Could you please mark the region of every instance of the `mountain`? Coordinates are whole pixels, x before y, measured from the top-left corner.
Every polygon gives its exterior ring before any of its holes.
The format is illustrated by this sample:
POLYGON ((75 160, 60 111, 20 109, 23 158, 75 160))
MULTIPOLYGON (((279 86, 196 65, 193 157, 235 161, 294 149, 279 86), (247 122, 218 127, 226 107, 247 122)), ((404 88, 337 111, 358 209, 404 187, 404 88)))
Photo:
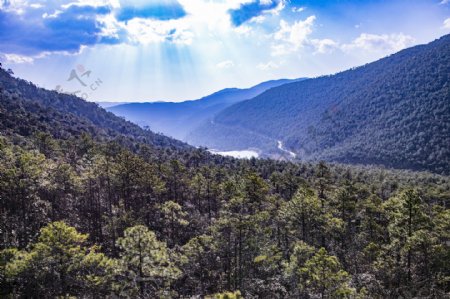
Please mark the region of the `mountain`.
POLYGON ((218 156, 141 128, 79 98, 38 88, 29 82, 14 78, 0 69, 0 298, 367 298, 446 298, 450 291, 448 282, 450 214, 450 176, 361 166, 319 163, 297 163, 267 159, 235 159, 218 156))
POLYGON ((119 105, 126 104, 126 102, 96 102, 99 106, 105 109, 108 108, 119 105))
POLYGON ((426 45, 415 46, 375 62, 333 75, 291 83, 267 91, 253 99, 236 104, 222 111, 211 121, 206 123, 188 137, 187 142, 194 144, 199 144, 222 150, 235 150, 256 147, 268 153, 276 151, 277 141, 281 142, 284 147, 294 152, 302 159, 320 159, 348 163, 378 164, 391 167, 433 171, 439 173, 450 174, 450 34, 426 45))
POLYGON ((173 102, 133 103, 111 106, 105 108, 117 115, 124 117, 128 120, 138 124, 143 127, 149 126, 153 131, 160 132, 178 139, 184 140, 189 133, 199 125, 211 118, 223 109, 231 105, 254 97, 271 88, 292 82, 298 81, 303 79, 287 80, 289 79, 283 79, 264 82, 248 89, 228 88, 197 100, 187 101, 177 103, 173 102))
POLYGON ((157 147, 169 147, 179 149, 190 148, 185 143, 141 128, 137 125, 123 119, 105 110, 94 103, 87 102, 75 96, 60 93, 39 88, 30 82, 12 77, 9 73, 0 68, 0 125, 0 131, 4 134, 26 136, 31 136, 37 132, 45 132, 56 138, 66 139, 79 137, 84 133, 90 135, 98 140, 110 140, 121 138, 123 142, 131 144, 137 141, 157 147))

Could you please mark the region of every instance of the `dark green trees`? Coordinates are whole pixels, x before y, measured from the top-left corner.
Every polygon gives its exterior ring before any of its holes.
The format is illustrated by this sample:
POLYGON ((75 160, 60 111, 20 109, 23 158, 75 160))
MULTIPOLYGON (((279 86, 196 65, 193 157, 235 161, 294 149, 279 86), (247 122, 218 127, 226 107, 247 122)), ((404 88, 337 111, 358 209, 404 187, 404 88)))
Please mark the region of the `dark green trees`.
POLYGON ((450 184, 448 177, 425 174, 321 164, 296 164, 266 160, 237 160, 201 155, 198 151, 181 154, 169 150, 162 152, 137 143, 133 151, 115 143, 99 143, 85 136, 78 140, 48 140, 52 149, 41 145, 43 154, 26 137, 18 146, 11 137, 0 138, 0 214, 1 234, 0 279, 2 296, 30 296, 35 294, 41 297, 69 296, 88 297, 116 296, 150 298, 161 296, 169 298, 216 295, 231 296, 238 291, 244 298, 348 298, 411 297, 442 298, 450 291, 448 287, 450 213, 448 207, 450 184))
POLYGON ((388 228, 389 243, 383 246, 376 265, 380 272, 380 276, 384 278, 386 282, 395 287, 392 291, 395 296, 444 296, 446 280, 448 276, 448 269, 444 269, 448 263, 448 231, 444 232, 450 225, 448 210, 443 210, 442 207, 426 203, 427 198, 417 190, 409 189, 383 203, 389 223, 388 228))
POLYGON ((110 293, 113 280, 115 262, 99 252, 97 247, 86 247, 86 241, 88 236, 77 232, 75 228, 67 226, 64 222, 54 222, 41 229, 37 243, 32 244, 28 250, 7 249, 1 252, 2 260, 1 269, 3 273, 2 285, 12 294, 28 297, 46 297, 96 295, 106 295, 110 293))
POLYGON ((313 295, 317 294, 322 298, 351 298, 356 291, 349 286, 350 277, 347 272, 345 272, 336 257, 328 255, 325 249, 321 248, 305 263, 303 268, 300 271, 305 274, 306 282, 306 287, 313 295))
POLYGON ((121 251, 120 253, 119 266, 120 277, 118 281, 118 292, 121 296, 146 298, 163 297, 171 297, 171 292, 170 284, 181 275, 181 271, 176 267, 174 262, 176 259, 175 253, 168 249, 165 244, 157 240, 155 233, 149 230, 145 226, 139 225, 125 230, 123 238, 118 239, 118 244, 121 251))

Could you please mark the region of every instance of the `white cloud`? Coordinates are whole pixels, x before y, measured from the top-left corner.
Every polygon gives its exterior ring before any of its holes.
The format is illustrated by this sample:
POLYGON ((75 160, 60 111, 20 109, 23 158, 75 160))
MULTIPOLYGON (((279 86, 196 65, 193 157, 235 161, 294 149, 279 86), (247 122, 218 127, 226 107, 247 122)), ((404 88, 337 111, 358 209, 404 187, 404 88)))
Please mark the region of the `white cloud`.
POLYGON ((293 7, 292 9, 292 13, 293 12, 299 13, 302 12, 307 8, 305 7, 293 7))
POLYGON ((234 32, 244 36, 248 37, 252 31, 252 27, 244 25, 240 25, 242 26, 236 27, 233 30, 234 32))
MULTIPOLYGON (((135 18, 126 22, 118 21, 115 16, 118 9, 122 6, 127 4, 145 4, 146 0, 64 0, 52 2, 45 0, 26 0, 0 1, 0 9, 7 11, 12 11, 17 14, 25 14, 31 8, 39 12, 39 18, 56 18, 68 8, 74 6, 91 6, 95 7, 108 6, 112 8, 112 12, 108 14, 99 14, 95 17, 101 28, 99 36, 117 39, 122 43, 138 44, 161 43, 171 43, 191 45, 196 37, 221 37, 236 34, 248 37, 252 33, 256 23, 262 23, 271 15, 278 15, 286 5, 287 0, 276 1, 277 5, 272 9, 264 11, 264 14, 253 18, 249 24, 237 27, 232 24, 229 11, 233 9, 237 9, 243 4, 251 3, 256 0, 177 0, 186 12, 186 17, 174 20, 159 20, 139 18, 135 18)), ((274 6, 275 0, 259 0, 261 5, 274 6)))
POLYGON ((121 25, 112 14, 108 14, 103 16, 99 16, 97 19, 98 23, 102 25, 100 35, 103 36, 115 38, 119 39, 119 33, 120 31, 125 29, 125 26, 121 25))
POLYGON ((443 28, 444 29, 450 29, 450 18, 446 18, 448 19, 444 20, 442 29, 443 28))
POLYGON ((178 0, 183 7, 187 14, 187 16, 183 18, 183 21, 187 23, 198 31, 202 31, 206 29, 210 32, 220 33, 228 32, 233 30, 229 13, 229 9, 235 9, 239 8, 241 4, 252 2, 254 0, 238 0, 216 1, 194 0, 178 0))
POLYGON ((184 44, 188 45, 192 43, 194 35, 189 29, 184 22, 177 20, 162 21, 156 20, 135 18, 135 19, 129 21, 122 26, 126 30, 128 38, 131 43, 138 43, 145 44, 165 42, 169 42, 177 44, 184 44))
POLYGON ((316 49, 316 53, 330 53, 334 50, 339 47, 339 44, 333 40, 331 39, 312 39, 310 42, 311 45, 316 49))
POLYGON ((81 54, 86 48, 86 46, 82 46, 78 52, 58 51, 51 52, 47 51, 42 52, 36 55, 22 55, 10 53, 1 53, 0 56, 5 62, 13 64, 17 64, 34 63, 35 60, 44 58, 49 56, 52 55, 73 56, 81 54))
MULTIPOLYGON (((123 42, 147 44, 164 42, 191 45, 195 36, 209 36, 233 33, 248 35, 252 27, 242 26, 237 30, 231 23, 229 10, 239 8, 241 4, 248 3, 255 0, 238 0, 216 1, 194 0, 178 0, 186 12, 186 17, 174 20, 160 20, 137 18, 124 22, 118 21, 115 16, 117 9, 126 4, 146 4, 145 0, 65 0, 47 3, 47 0, 26 0, 0 1, 0 9, 22 15, 28 12, 29 8, 39 10, 39 17, 45 18, 55 18, 71 6, 91 6, 95 7, 108 6, 112 8, 112 13, 97 15, 96 20, 101 26, 100 36, 119 39, 123 42)), ((254 22, 262 22, 264 18, 255 18, 254 22)))
POLYGON ((297 46, 301 45, 312 32, 312 27, 316 18, 315 16, 309 16, 306 20, 302 21, 297 21, 293 23, 295 24, 290 25, 284 20, 280 20, 280 27, 281 27, 279 31, 275 33, 275 39, 287 42, 297 46))
POLYGON ((37 3, 32 3, 31 5, 30 3, 30 8, 39 9, 39 8, 43 8, 44 6, 43 4, 37 3))
MULTIPOLYGON (((234 27, 231 22, 229 10, 239 8, 241 4, 249 3, 255 0, 238 0, 216 1, 194 0, 178 0, 186 12, 186 16, 182 18, 174 20, 156 20, 136 18, 125 23, 117 21, 112 14, 98 17, 98 21, 103 24, 102 31, 102 35, 116 38, 121 34, 128 37, 128 40, 132 43, 141 43, 145 44, 167 42, 189 45, 193 43, 193 39, 197 36, 218 36, 230 33, 236 33, 241 35, 248 36, 253 29, 249 26, 234 27)), ((79 2, 110 2, 111 7, 121 7, 118 0, 75 0, 79 2)), ((267 13, 276 13, 277 9, 284 5, 284 0, 275 8, 267 13)), ((253 22, 263 22, 264 18, 254 18, 253 22)), ((135 2, 144 0, 130 0, 135 2)), ((123 1, 119 1, 122 5, 123 1)))
POLYGON ((230 60, 225 60, 227 61, 223 61, 217 64, 216 66, 221 69, 227 69, 231 68, 235 66, 234 62, 230 60))
POLYGON ((3 54, 4 58, 8 63, 17 64, 29 63, 33 63, 34 59, 32 57, 14 54, 3 54))
MULTIPOLYGON (((286 0, 282 0, 280 1, 279 1, 276 7, 272 9, 266 10, 263 11, 262 14, 252 18, 248 21, 251 23, 262 23, 266 20, 266 16, 271 15, 279 15, 281 11, 285 8, 286 4, 286 0)), ((265 6, 271 5, 274 2, 271 0, 260 0, 260 5, 265 6)))
POLYGON ((274 33, 274 39, 278 41, 285 42, 282 44, 278 43, 278 44, 272 46, 272 56, 281 55, 296 51, 303 46, 308 43, 308 39, 311 33, 316 17, 313 15, 302 21, 297 21, 290 25, 284 20, 280 21, 280 30, 274 33))
POLYGON ((272 0, 260 0, 259 3, 260 1, 260 5, 264 5, 268 6, 268 5, 272 4, 272 0))
POLYGON ((290 46, 285 44, 274 44, 276 45, 272 45, 271 48, 272 49, 271 54, 273 56, 279 56, 288 54, 293 51, 291 47, 290 49, 290 46))
POLYGON ((266 14, 279 15, 279 14, 286 6, 286 0, 280 0, 278 4, 274 9, 263 12, 266 14))
POLYGON ((76 0, 60 6, 63 8, 67 8, 74 5, 79 6, 91 6, 95 7, 106 6, 110 6, 114 8, 119 8, 120 4, 119 0, 76 0))
POLYGON ((362 33, 362 34, 351 42, 352 43, 342 45, 342 50, 347 51, 351 51, 357 49, 361 49, 369 51, 398 51, 403 49, 413 44, 414 38, 408 35, 402 33, 394 34, 386 34, 378 35, 374 34, 362 33))
POLYGON ((439 3, 443 5, 446 4, 450 3, 450 0, 443 0, 439 3))
POLYGON ((25 0, 17 0, 15 1, 1 1, 0 4, 0 9, 7 12, 13 12, 19 15, 20 15, 24 14, 26 10, 29 6, 28 2, 25 0))
POLYGON ((42 14, 42 18, 45 19, 56 18, 64 11, 60 10, 55 10, 54 12, 50 14, 46 12, 42 14))
POLYGON ((280 30, 274 34, 275 40, 279 40, 283 41, 288 42, 297 47, 301 46, 307 39, 312 32, 312 27, 316 18, 315 16, 311 16, 303 21, 297 21, 290 25, 285 21, 283 20, 280 21, 280 30))
POLYGON ((261 63, 257 65, 257 68, 263 71, 271 70, 274 69, 278 69, 280 66, 280 64, 278 64, 272 61, 270 61, 266 63, 261 63))
POLYGON ((250 20, 250 22, 256 23, 260 23, 259 24, 264 22, 266 18, 264 15, 260 15, 256 17, 255 17, 250 20))

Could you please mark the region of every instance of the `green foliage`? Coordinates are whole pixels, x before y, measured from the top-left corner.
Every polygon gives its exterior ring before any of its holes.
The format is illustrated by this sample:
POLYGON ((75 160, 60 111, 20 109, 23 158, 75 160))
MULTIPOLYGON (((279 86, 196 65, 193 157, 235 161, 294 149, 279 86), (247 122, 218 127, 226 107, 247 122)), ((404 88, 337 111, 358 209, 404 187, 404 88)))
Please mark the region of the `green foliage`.
POLYGON ((283 219, 291 226, 287 228, 292 235, 300 232, 299 239, 306 241, 311 240, 310 233, 316 233, 324 230, 323 224, 323 214, 321 211, 321 202, 311 189, 301 187, 290 201, 283 205, 281 212, 283 219))
POLYGON ((294 286, 293 295, 300 297, 308 295, 307 282, 307 277, 303 268, 305 264, 313 255, 315 251, 315 248, 302 241, 299 241, 294 244, 291 255, 290 255, 288 260, 284 261, 283 265, 284 275, 290 285, 294 286))
POLYGON ((231 292, 219 293, 211 296, 207 296, 206 298, 215 299, 244 299, 241 294, 240 291, 235 291, 237 292, 231 292))
POLYGON ((13 249, 7 249, 2 252, 2 258, 5 276, 4 280, 13 293, 23 294, 31 297, 40 296, 44 297, 67 296, 76 296, 86 294, 108 294, 110 288, 114 266, 114 262, 101 253, 97 253, 97 247, 88 248, 84 246, 88 237, 87 235, 78 233, 75 228, 67 226, 64 222, 54 222, 41 229, 39 240, 28 249, 21 251, 13 249))
POLYGON ((174 234, 179 234, 183 227, 187 226, 190 223, 186 220, 187 218, 187 212, 183 211, 182 206, 177 203, 173 201, 166 201, 158 207, 162 215, 162 226, 163 224, 165 234, 169 237, 169 241, 175 238, 174 234))
POLYGON ((305 275, 306 279, 306 288, 311 290, 313 294, 319 294, 321 298, 350 298, 356 291, 349 286, 350 277, 347 272, 345 272, 336 257, 328 255, 325 249, 321 248, 308 260, 300 270, 301 273, 305 275))
POLYGON ((181 271, 173 264, 174 257, 174 253, 169 250, 164 243, 157 240, 155 233, 151 231, 145 226, 139 225, 125 230, 123 238, 119 238, 117 242, 120 249, 120 278, 117 284, 119 294, 123 296, 128 296, 135 297, 140 296, 144 298, 150 297, 167 295, 170 288, 170 283, 181 275, 181 271))
POLYGON ((385 245, 375 265, 379 270, 381 276, 389 276, 394 278, 391 283, 398 286, 393 295, 406 296, 420 296, 424 294, 433 294, 444 296, 436 285, 444 285, 449 273, 444 268, 448 261, 448 255, 443 252, 448 249, 448 243, 442 241, 448 238, 448 232, 444 232, 450 225, 449 219, 444 220, 448 212, 436 207, 430 210, 429 206, 424 201, 423 194, 414 189, 407 189, 397 196, 390 199, 383 204, 386 210, 389 222, 388 229, 390 243, 385 245), (442 257, 441 262, 435 263, 434 258, 442 257), (414 284, 415 288, 405 288, 400 285, 410 286, 414 284))
POLYGON ((282 140, 287 148, 297 153, 300 159, 316 160, 320 159, 344 163, 374 164, 403 169, 427 170, 442 174, 450 174, 450 124, 448 120, 450 116, 450 79, 448 70, 450 65, 450 34, 427 45, 414 47, 369 64, 330 76, 325 76, 284 85, 269 90, 251 100, 238 103, 223 110, 215 116, 213 121, 205 122, 200 128, 193 132, 188 140, 217 149, 238 149, 259 148, 269 156, 280 156, 277 147, 277 140, 282 140))
POLYGON ((70 142, 55 139, 50 141, 57 150, 42 154, 32 145, 13 145, 9 137, 0 140, 0 199, 2 203, 2 246, 0 282, 4 294, 28 295, 32 290, 45 296, 104 294, 114 293, 125 296, 205 296, 227 290, 239 290, 247 297, 277 298, 304 297, 320 294, 345 297, 351 291, 354 296, 441 296, 447 291, 449 257, 448 250, 449 213, 446 204, 450 198, 448 178, 434 175, 320 164, 314 165, 258 160, 224 160, 219 163, 195 151, 175 159, 173 155, 154 157, 152 152, 145 150, 136 154, 116 144, 100 144, 86 136, 81 140, 70 142), (60 219, 73 224, 90 235, 80 234, 58 222, 49 226, 35 240, 41 226, 60 219), (315 266, 323 260, 332 282, 316 278, 315 266), (420 191, 398 191, 415 185, 420 191), (327 255, 317 255, 320 247, 326 247, 327 255), (327 287, 336 282, 337 289, 327 287))

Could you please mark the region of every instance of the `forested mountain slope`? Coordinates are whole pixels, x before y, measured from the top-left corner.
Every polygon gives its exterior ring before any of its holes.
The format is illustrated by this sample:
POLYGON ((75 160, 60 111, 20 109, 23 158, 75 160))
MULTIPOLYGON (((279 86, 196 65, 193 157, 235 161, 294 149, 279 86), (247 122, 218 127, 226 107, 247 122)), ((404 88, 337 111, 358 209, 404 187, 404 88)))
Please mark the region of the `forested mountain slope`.
POLYGON ((450 34, 429 44, 414 47, 367 65, 336 74, 289 84, 274 88, 251 100, 236 104, 219 113, 212 122, 207 123, 188 138, 188 142, 221 149, 236 148, 237 143, 243 148, 261 146, 262 140, 268 140, 265 150, 269 150, 276 145, 276 140, 282 140, 287 148, 299 154, 300 159, 320 159, 350 163, 369 163, 385 165, 390 167, 429 170, 439 173, 450 174, 450 34))
POLYGON ((314 163, 293 163, 260 159, 242 160, 220 157, 138 128, 80 99, 39 89, 28 83, 6 76, 2 71, 0 108, 0 298, 224 298, 223 293, 241 294, 245 298, 444 298, 449 295, 450 181, 448 177, 423 172, 395 171, 375 168, 314 163))
POLYGON ((39 88, 30 82, 12 77, 9 73, 0 68, 0 129, 3 134, 19 134, 23 136, 30 136, 37 132, 46 132, 57 138, 79 137, 83 132, 104 141, 121 137, 129 142, 134 142, 138 141, 158 147, 188 148, 188 145, 179 141, 144 129, 105 110, 94 103, 87 102, 75 96, 63 94, 39 88))
POLYGON ((119 116, 125 117, 126 119, 138 124, 143 127, 148 126, 152 130, 156 132, 161 132, 167 135, 181 140, 185 140, 187 135, 198 126, 207 120, 213 118, 218 112, 231 105, 241 101, 250 99, 271 88, 292 82, 298 81, 303 79, 288 80, 286 79, 267 81, 247 89, 230 88, 222 90, 198 100, 179 102, 129 103, 105 108, 119 116))

